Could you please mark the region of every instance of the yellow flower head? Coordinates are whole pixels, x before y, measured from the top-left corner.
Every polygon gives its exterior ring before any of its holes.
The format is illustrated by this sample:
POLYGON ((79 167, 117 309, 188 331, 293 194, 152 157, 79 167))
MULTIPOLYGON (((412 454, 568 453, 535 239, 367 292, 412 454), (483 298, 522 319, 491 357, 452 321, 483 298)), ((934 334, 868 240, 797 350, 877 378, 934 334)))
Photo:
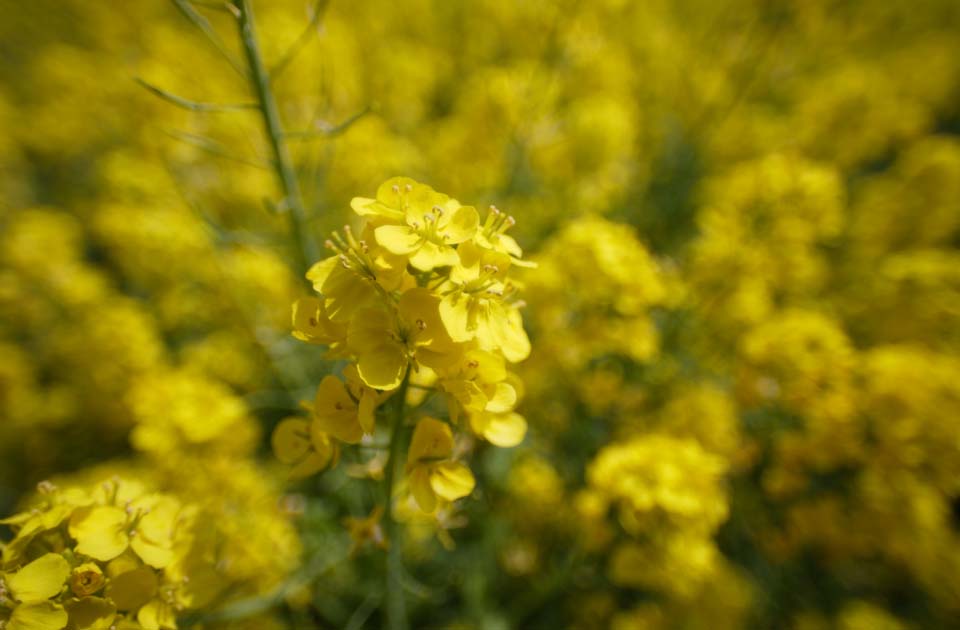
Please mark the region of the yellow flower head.
POLYGON ((359 216, 370 217, 377 226, 374 231, 377 243, 395 255, 408 257, 410 265, 420 271, 430 271, 438 267, 451 266, 457 263, 457 253, 453 246, 469 240, 476 234, 479 218, 477 211, 472 206, 461 206, 458 201, 410 179, 397 177, 389 180, 379 187, 376 199, 356 198, 350 204, 359 216))
POLYGON ((440 315, 452 339, 457 342, 466 342, 476 339, 481 348, 492 351, 500 351, 509 362, 523 361, 530 353, 530 342, 524 330, 521 316, 512 300, 517 289, 516 285, 506 277, 512 263, 510 257, 503 253, 484 250, 473 244, 465 244, 459 248, 459 261, 450 274, 449 283, 444 286, 444 296, 440 304, 440 315))
POLYGON ((271 439, 273 451, 278 460, 291 467, 288 473, 292 479, 310 476, 335 463, 338 453, 336 445, 327 434, 313 428, 309 421, 296 417, 291 417, 280 422, 274 430, 271 439))
POLYGON ((414 431, 408 454, 406 468, 412 493, 419 507, 426 512, 432 512, 437 508, 438 497, 446 501, 454 501, 470 494, 475 486, 475 480, 469 468, 460 462, 452 461, 454 442, 450 426, 434 418, 423 418, 418 423, 414 431))
POLYGON ((455 349, 439 315, 439 299, 424 288, 417 287, 408 290, 402 294, 394 308, 371 307, 358 311, 350 322, 347 338, 348 345, 357 358, 357 369, 362 380, 370 387, 383 390, 395 389, 401 382, 411 361, 415 360, 431 367, 442 364, 449 353, 455 349))
POLYGON ((350 364, 344 371, 345 383, 333 376, 325 376, 318 388, 313 408, 314 420, 310 431, 328 434, 344 442, 354 444, 359 442, 363 435, 371 435, 374 429, 376 408, 389 394, 376 391, 361 380, 356 366, 350 364))

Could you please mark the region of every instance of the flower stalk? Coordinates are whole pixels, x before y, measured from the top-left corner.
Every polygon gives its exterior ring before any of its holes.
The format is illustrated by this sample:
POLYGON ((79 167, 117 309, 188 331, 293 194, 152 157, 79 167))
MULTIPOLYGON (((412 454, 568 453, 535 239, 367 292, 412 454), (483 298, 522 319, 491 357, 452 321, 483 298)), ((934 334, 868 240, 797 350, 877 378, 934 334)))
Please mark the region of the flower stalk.
POLYGON ((397 471, 403 465, 402 458, 405 427, 405 408, 406 396, 409 385, 409 372, 394 396, 391 423, 391 433, 388 459, 384 476, 385 498, 385 509, 384 514, 386 534, 389 545, 386 558, 385 585, 385 604, 384 609, 386 621, 385 626, 388 630, 403 630, 407 629, 405 602, 402 586, 402 530, 393 513, 393 501, 397 471))
POLYGON ((253 12, 250 0, 232 0, 236 13, 240 37, 249 69, 249 78, 257 100, 265 131, 273 155, 272 164, 285 201, 281 206, 286 212, 289 219, 291 237, 294 243, 293 253, 301 277, 319 254, 316 244, 310 236, 306 223, 306 212, 299 183, 285 139, 286 137, 269 76, 260 51, 253 12))

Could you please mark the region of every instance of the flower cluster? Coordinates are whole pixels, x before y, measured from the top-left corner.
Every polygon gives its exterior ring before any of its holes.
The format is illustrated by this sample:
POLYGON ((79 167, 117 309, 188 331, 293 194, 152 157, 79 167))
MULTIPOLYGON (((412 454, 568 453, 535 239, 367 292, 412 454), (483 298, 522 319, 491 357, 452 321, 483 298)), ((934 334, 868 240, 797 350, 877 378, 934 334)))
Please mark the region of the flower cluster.
MULTIPOLYGON (((402 551, 410 625, 637 629, 777 627, 802 629, 952 627, 960 609, 958 405, 960 398, 960 142, 957 135, 960 46, 956 0, 866 1, 516 2, 512 0, 335 3, 307 18, 303 0, 251 0, 311 236, 343 223, 352 196, 396 173, 413 172, 464 199, 490 199, 521 220, 512 233, 540 268, 527 274, 505 217, 427 201, 408 212, 399 195, 431 195, 406 179, 355 206, 364 223, 333 238, 337 254, 312 270, 321 294, 296 304, 295 335, 328 348, 327 358, 289 337, 289 306, 300 293, 301 265, 285 259, 291 205, 277 198, 259 113, 238 75, 233 2, 97 3, 81 0, 35 0, 14 5, 0 27, 0 510, 45 478, 64 488, 117 475, 148 487, 133 504, 161 496, 178 503, 184 516, 202 504, 207 535, 192 546, 231 586, 213 601, 183 612, 256 610, 236 599, 275 595, 306 552, 302 569, 324 568, 323 578, 266 614, 227 622, 231 628, 378 626, 382 559, 357 552, 338 564, 337 550, 369 544, 402 551), (525 363, 512 281, 503 277, 504 255, 525 286, 523 314, 535 351, 525 363), (131 72, 196 106, 187 111, 129 81, 131 72), (399 495, 390 510, 381 490, 348 479, 391 477, 399 495), (284 473, 298 478, 330 467, 330 472, 282 495, 284 473), (262 438, 274 428, 273 443, 283 465, 263 456, 262 438), (384 530, 383 517, 404 521, 405 537, 384 530), (474 484, 476 500, 450 502, 474 484)), ((138 627, 139 611, 118 605, 109 562, 78 556, 69 517, 59 527, 33 538, 21 560, 3 567, 0 626, 138 627)), ((25 538, 22 517, 1 528, 8 555, 25 538)), ((175 564, 151 571, 164 594, 175 564)), ((120 556, 152 568, 132 543, 120 556)))
POLYGON ((628 537, 617 544, 610 557, 610 580, 623 587, 660 589, 669 594, 688 596, 716 571, 721 557, 712 540, 716 528, 725 520, 729 509, 722 481, 725 471, 724 459, 705 451, 695 442, 656 434, 647 435, 605 447, 588 468, 589 489, 578 497, 578 504, 585 521, 596 520, 597 527, 605 527, 604 516, 612 508, 619 524, 628 537))
POLYGON ((519 398, 519 382, 507 367, 528 357, 531 347, 523 326, 517 282, 509 276, 513 266, 528 266, 516 241, 506 233, 515 220, 492 205, 481 222, 479 211, 412 179, 397 176, 381 184, 375 198, 355 198, 350 206, 364 221, 356 233, 348 226, 326 243, 333 255, 315 264, 306 274, 319 296, 300 298, 293 307, 294 336, 306 342, 328 346, 331 355, 350 361, 340 377, 331 374, 322 379, 311 406, 311 422, 293 417, 277 426, 273 443, 279 459, 293 466, 295 476, 316 472, 334 460, 338 443, 357 444, 376 433, 378 412, 392 396, 403 409, 409 387, 430 389, 444 398, 448 423, 427 416, 417 420, 408 452, 406 470, 410 491, 422 510, 433 513, 439 503, 467 496, 476 484, 468 467, 456 459, 453 427, 465 429, 497 446, 514 446, 524 438, 527 422, 514 410, 519 398))
POLYGON ((40 485, 39 501, 31 509, 1 521, 15 530, 15 537, 3 548, 0 617, 8 630, 59 630, 63 628, 122 628, 156 630, 176 628, 176 618, 182 611, 200 608, 217 598, 229 584, 218 569, 198 505, 183 504, 173 496, 155 493, 142 484, 114 478, 92 488, 60 489, 46 481, 40 485))

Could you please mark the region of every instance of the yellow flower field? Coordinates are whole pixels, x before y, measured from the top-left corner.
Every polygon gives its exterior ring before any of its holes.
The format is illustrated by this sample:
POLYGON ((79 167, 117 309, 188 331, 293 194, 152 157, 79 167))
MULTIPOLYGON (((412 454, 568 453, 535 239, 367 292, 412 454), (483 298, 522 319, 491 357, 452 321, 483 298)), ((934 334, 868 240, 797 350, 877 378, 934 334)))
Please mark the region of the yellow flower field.
POLYGON ((0 630, 559 629, 676 629, 911 630, 957 627, 960 605, 960 6, 955 0, 649 0, 368 0, 150 0, 110 2, 0 0, 0 466, 0 630))

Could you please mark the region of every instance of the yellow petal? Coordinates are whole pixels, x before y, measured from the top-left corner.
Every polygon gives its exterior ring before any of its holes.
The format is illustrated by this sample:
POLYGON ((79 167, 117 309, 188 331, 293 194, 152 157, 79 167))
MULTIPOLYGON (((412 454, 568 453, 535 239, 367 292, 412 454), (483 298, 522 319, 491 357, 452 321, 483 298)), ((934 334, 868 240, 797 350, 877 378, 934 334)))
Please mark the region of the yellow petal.
POLYGON ((371 283, 361 277, 354 271, 344 268, 338 258, 319 290, 323 295, 325 302, 326 314, 329 319, 338 324, 349 322, 356 312, 363 308, 367 308, 378 300, 378 293, 371 283))
POLYGON ((479 216, 475 208, 470 206, 461 206, 454 211, 442 229, 442 233, 445 237, 444 242, 451 245, 461 243, 472 238, 476 232, 479 222, 479 216))
POLYGON ((364 217, 381 217, 395 221, 402 221, 404 217, 403 212, 397 209, 392 208, 377 200, 373 199, 356 197, 351 200, 351 207, 357 215, 364 217))
POLYGON ((326 468, 331 459, 329 455, 321 454, 316 452, 312 452, 295 465, 288 473, 290 479, 299 479, 310 476, 326 468))
POLYGON ((489 417, 482 433, 483 437, 496 446, 507 448, 515 446, 523 441, 527 430, 526 420, 519 414, 513 412, 502 414, 497 414, 489 417))
POLYGON ((116 605, 119 610, 130 611, 138 609, 149 601, 157 593, 158 581, 156 572, 146 565, 123 573, 112 578, 108 587, 106 594, 116 605))
POLYGON ((28 564, 6 579, 7 585, 13 596, 18 601, 27 603, 47 600, 60 592, 64 583, 71 572, 68 562, 60 554, 48 553, 28 564))
POLYGON ((383 225, 375 229, 374 234, 377 243, 391 253, 398 255, 408 255, 415 251, 422 238, 416 231, 405 225, 383 225))
POLYGON ((531 346, 529 339, 523 325, 522 317, 518 309, 514 308, 510 308, 507 312, 507 323, 505 327, 505 333, 503 341, 501 345, 501 350, 508 361, 515 363, 522 361, 529 357, 531 346))
POLYGON ((450 427, 446 423, 427 417, 420 420, 415 427, 408 454, 408 469, 411 469, 422 461, 443 459, 448 457, 452 454, 454 443, 450 427))
POLYGON ((137 619, 145 630, 176 630, 177 626, 175 613, 171 605, 159 599, 153 599, 141 608, 137 614, 137 619))
MULTIPOLYGON (((513 237, 506 234, 500 234, 497 239, 497 245, 500 250, 515 258, 521 258, 523 253, 521 248, 513 237)), ((512 264, 517 264, 521 266, 536 266, 535 263, 514 260, 512 264)))
POLYGON ((322 292, 324 285, 331 274, 340 264, 339 258, 335 255, 313 264, 307 272, 306 277, 313 285, 314 290, 322 292))
POLYGON ((440 302, 439 311, 441 319, 451 339, 458 343, 468 341, 474 337, 474 332, 470 325, 470 298, 459 292, 454 292, 444 297, 440 302))
POLYGON ((445 348, 441 346, 439 351, 435 351, 430 347, 420 347, 416 352, 415 357, 417 362, 421 368, 425 367, 432 370, 449 370, 458 362, 460 349, 454 345, 445 348))
POLYGON ((326 313, 323 301, 315 297, 303 297, 293 304, 292 312, 293 337, 309 343, 330 345, 342 340, 345 336, 346 331, 342 324, 336 324, 329 319, 326 313))
POLYGON ((335 376, 329 375, 323 378, 318 388, 314 403, 314 419, 310 430, 331 435, 337 439, 351 444, 359 442, 363 434, 363 430, 359 422, 357 404, 350 396, 344 383, 335 376))
POLYGON ((69 617, 70 630, 105 630, 111 627, 118 608, 108 600, 96 597, 85 597, 78 600, 71 600, 64 604, 69 617))
POLYGON ((417 466, 411 472, 409 478, 409 484, 411 492, 420 509, 426 512, 432 512, 436 506, 436 497, 430 483, 430 474, 427 466, 417 466))
POLYGON ((400 209, 403 205, 405 197, 409 195, 411 191, 423 185, 408 177, 392 177, 381 184, 378 188, 376 196, 376 200, 381 203, 390 208, 400 209))
POLYGON ((452 342, 440 317, 439 307, 440 299, 426 288, 414 287, 403 293, 398 302, 398 311, 404 324, 410 331, 416 346, 426 346, 441 351, 451 346, 452 342))
POLYGON ((362 380, 370 387, 381 390, 392 390, 397 388, 403 380, 408 361, 406 353, 402 347, 394 343, 386 343, 357 356, 357 369, 362 380))
POLYGON ((507 375, 504 359, 500 356, 491 352, 479 349, 475 349, 465 353, 462 362, 463 377, 469 379, 477 378, 484 383, 498 383, 506 379, 507 375))
POLYGON ((271 439, 273 451, 278 460, 286 464, 294 464, 303 458, 311 448, 310 439, 310 429, 307 421, 300 418, 287 418, 278 424, 274 430, 271 439))
POLYGON ((68 624, 68 616, 63 607, 52 603, 44 601, 30 604, 17 606, 8 620, 4 630, 61 630, 68 624))
MULTIPOLYGON (((449 380, 443 382, 442 389, 447 392, 466 410, 473 412, 482 412, 488 403, 488 399, 478 384, 474 381, 462 380, 449 380)), ((451 414, 451 421, 456 422, 455 414, 451 414)))
POLYGON ((122 553, 127 548, 129 540, 126 530, 127 514, 120 508, 113 506, 90 506, 77 509, 69 520, 69 533, 78 543, 76 548, 77 552, 101 561, 109 561, 122 553))
POLYGON ((375 426, 375 414, 377 406, 376 395, 369 390, 361 395, 358 408, 358 421, 364 433, 369 435, 373 434, 375 426))
POLYGON ((492 413, 504 413, 510 411, 515 405, 517 401, 517 394, 515 389, 509 384, 504 382, 496 383, 495 389, 493 394, 487 402, 485 410, 492 413))
POLYGON ((475 486, 475 480, 469 468, 460 462, 442 462, 435 466, 430 477, 430 483, 433 490, 437 495, 448 501, 454 501, 470 494, 475 486))
POLYGON ((229 578, 206 559, 194 557, 186 565, 183 570, 185 580, 181 582, 177 592, 177 602, 188 608, 198 609, 209 605, 229 584, 229 578))
POLYGON ((142 506, 146 509, 146 513, 140 520, 137 527, 137 537, 144 537, 157 542, 167 542, 172 541, 181 509, 180 503, 176 500, 169 496, 155 494, 133 504, 135 510, 142 506))
POLYGON ((417 269, 423 271, 430 271, 439 267, 449 267, 457 264, 459 260, 456 251, 453 247, 446 245, 440 245, 427 240, 422 243, 410 256, 410 264, 417 269))
POLYGON ((498 348, 507 360, 514 363, 524 360, 530 355, 530 342, 523 328, 522 318, 516 308, 506 306, 498 302, 488 301, 486 306, 478 311, 478 338, 483 346, 489 348, 498 348))
POLYGON ((328 435, 317 431, 311 431, 311 441, 314 453, 323 461, 325 466, 337 457, 338 453, 338 448, 335 442, 332 441, 328 435))
POLYGON ((129 545, 145 563, 156 568, 162 568, 166 567, 173 561, 174 557, 173 551, 170 543, 158 542, 152 541, 142 536, 134 536, 129 545))
POLYGON ((469 282, 478 278, 481 271, 481 260, 485 251, 471 240, 460 244, 457 248, 459 263, 452 268, 450 272, 450 278, 454 283, 461 284, 469 282))
POLYGON ((112 579, 121 574, 142 566, 142 561, 130 550, 122 554, 108 563, 106 569, 107 575, 112 579))
POLYGON ((406 210, 406 223, 412 227, 422 229, 427 225, 427 221, 436 222, 439 218, 436 208, 440 207, 442 211, 451 213, 459 207, 459 203, 445 195, 434 190, 429 186, 422 184, 414 184, 411 190, 403 195, 403 204, 406 210))
POLYGON ((356 311, 349 324, 347 336, 347 343, 352 350, 359 354, 372 350, 389 341, 394 337, 395 317, 386 308, 366 307, 356 311))

